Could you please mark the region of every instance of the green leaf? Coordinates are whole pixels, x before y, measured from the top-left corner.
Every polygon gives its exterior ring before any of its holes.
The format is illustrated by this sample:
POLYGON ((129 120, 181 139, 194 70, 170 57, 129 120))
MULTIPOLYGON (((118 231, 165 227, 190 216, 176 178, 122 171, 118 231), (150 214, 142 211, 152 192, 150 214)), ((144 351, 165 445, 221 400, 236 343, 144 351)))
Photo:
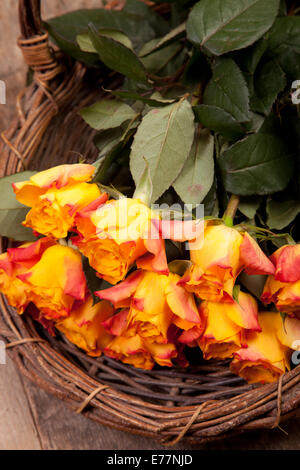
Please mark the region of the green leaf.
POLYGON ((290 200, 282 202, 278 202, 270 199, 267 203, 266 209, 267 213, 267 223, 268 227, 272 229, 276 229, 280 230, 288 226, 296 217, 300 212, 300 202, 298 201, 290 200))
POLYGON ((163 19, 163 17, 155 12, 152 8, 150 8, 144 3, 139 0, 126 0, 125 6, 122 11, 132 14, 137 15, 144 18, 144 22, 148 22, 155 32, 157 36, 161 36, 168 33, 169 29, 169 26, 167 21, 163 19))
POLYGON ((153 190, 153 186, 150 173, 149 163, 145 160, 145 168, 143 173, 136 188, 134 193, 133 198, 138 199, 145 203, 145 204, 149 206, 150 204, 153 190))
POLYGON ((207 129, 203 130, 198 129, 195 135, 194 141, 189 155, 181 172, 173 184, 173 187, 184 203, 194 205, 201 203, 210 190, 214 180, 214 138, 207 129))
MULTIPOLYGON (((132 43, 130 39, 122 32, 117 30, 109 29, 101 29, 97 32, 102 36, 109 37, 119 42, 128 48, 133 49, 132 43)), ((77 35, 76 39, 79 46, 82 51, 87 52, 93 53, 97 53, 97 51, 93 44, 91 39, 88 33, 82 33, 77 35)))
POLYGON ((11 238, 17 241, 34 241, 37 239, 33 234, 32 230, 23 226, 22 223, 25 219, 29 209, 23 206, 22 208, 4 210, 0 209, 0 235, 6 237, 11 238))
MULTIPOLYGON (((95 146, 99 149, 99 153, 98 158, 100 159, 105 155, 119 142, 121 138, 124 133, 124 131, 121 126, 116 128, 104 130, 96 135, 94 139, 95 146)), ((97 162, 93 163, 94 167, 97 162)))
POLYGON ((80 114, 85 121, 93 128, 99 130, 104 130, 118 127, 126 121, 131 120, 135 118, 137 114, 130 106, 122 102, 114 100, 102 99, 102 100, 88 107, 80 109, 80 114))
POLYGON ((93 61, 98 60, 97 56, 82 52, 76 42, 77 35, 88 32, 88 25, 91 21, 97 29, 113 29, 121 31, 131 39, 134 49, 138 50, 145 42, 149 41, 155 37, 155 33, 153 29, 143 16, 133 14, 123 11, 118 11, 102 9, 80 9, 48 20, 44 25, 52 38, 60 48, 62 50, 79 60, 84 59, 91 61, 91 56, 93 61))
POLYGON ((257 70, 254 76, 254 80, 253 84, 254 90, 254 94, 250 100, 251 109, 256 112, 267 115, 270 113, 272 106, 278 95, 286 86, 286 80, 285 75, 280 66, 273 60, 270 60, 263 64, 262 67, 257 70))
POLYGON ((235 62, 229 58, 224 59, 219 59, 213 69, 213 75, 205 90, 203 100, 204 104, 221 108, 234 117, 239 122, 246 122, 250 120, 249 107, 249 92, 244 78, 241 71, 235 62))
POLYGON ((15 209, 10 209, 6 210, 0 209, 0 235, 6 237, 11 238, 17 241, 36 241, 36 238, 33 234, 32 230, 23 226, 22 223, 25 219, 30 208, 23 207, 15 209))
POLYGON ((204 216, 213 216, 218 218, 219 214, 219 205, 217 197, 217 180, 216 176, 215 176, 213 184, 211 188, 206 196, 202 202, 204 206, 204 216))
POLYGON ((190 268, 192 264, 191 261, 187 260, 174 260, 167 264, 170 271, 171 272, 179 275, 182 276, 184 275, 188 268, 190 268))
POLYGON ((187 24, 187 36, 190 41, 200 46, 204 46, 211 54, 220 55, 232 51, 244 48, 252 44, 260 38, 264 33, 270 29, 277 15, 279 7, 279 0, 200 0, 193 8, 189 16, 187 24))
POLYGON ((225 151, 218 160, 220 167, 224 186, 226 190, 234 194, 247 196, 256 194, 261 195, 269 194, 283 190, 290 181, 293 171, 293 160, 288 153, 286 146, 282 140, 275 136, 259 133, 250 136, 241 141, 237 142, 225 151))
POLYGON ((27 171, 0 178, 0 192, 1 196, 0 203, 0 235, 20 241, 35 241, 36 239, 33 234, 32 230, 23 226, 22 223, 25 219, 27 214, 30 209, 26 207, 17 201, 11 184, 14 183, 27 180, 37 172, 34 171, 27 171))
POLYGON ((122 134, 116 141, 114 145, 110 145, 108 150, 104 154, 104 149, 100 152, 104 157, 101 161, 97 171, 92 181, 104 184, 109 184, 111 181, 111 173, 114 173, 114 169, 113 166, 116 165, 115 163, 118 158, 123 156, 123 152, 128 152, 129 156, 129 145, 133 135, 135 131, 135 127, 129 124, 126 129, 122 128, 122 134))
POLYGON ((35 171, 25 171, 0 178, 0 192, 1 196, 0 201, 0 210, 15 209, 24 208, 24 205, 23 205, 17 201, 12 185, 13 183, 25 181, 30 179, 30 177, 37 173, 35 171))
POLYGON ((235 140, 243 136, 245 132, 242 126, 236 119, 223 109, 215 106, 203 105, 198 105, 193 107, 194 113, 195 111, 196 121, 202 123, 204 127, 219 133, 229 140, 235 140))
POLYGON ((149 98, 139 94, 133 91, 115 91, 111 90, 110 93, 117 97, 129 100, 141 101, 147 104, 152 107, 161 107, 174 103, 174 100, 166 100, 162 98, 158 99, 158 98, 149 97, 149 98))
POLYGON ((103 184, 99 183, 97 183, 98 186, 100 190, 107 193, 110 197, 111 198, 117 200, 126 197, 125 195, 118 190, 112 186, 107 186, 103 184))
POLYGON ((261 198, 259 197, 254 197, 256 198, 250 197, 243 197, 245 198, 241 198, 239 204, 238 208, 242 214, 246 216, 249 219, 253 219, 261 203, 261 198))
POLYGON ((182 48, 181 44, 177 43, 171 44, 162 49, 152 53, 149 56, 147 52, 153 50, 160 40, 156 38, 145 44, 140 51, 139 55, 140 59, 144 66, 149 72, 156 73, 164 69, 164 68, 171 60, 182 48))
POLYGON ((300 75, 300 16, 288 16, 279 18, 275 21, 274 25, 270 31, 268 45, 269 50, 278 61, 282 68, 291 79, 299 79, 300 75))
POLYGON ((253 75, 263 55, 266 51, 268 44, 267 39, 263 38, 258 41, 252 46, 243 51, 238 52, 238 61, 242 70, 247 72, 253 75))
POLYGON ((93 44, 102 62, 109 68, 118 72, 139 83, 148 83, 144 67, 143 65, 133 51, 117 41, 111 38, 100 35, 92 23, 89 24, 89 34, 93 44))
POLYGON ((145 57, 166 47, 181 38, 184 37, 185 33, 186 27, 185 23, 182 23, 156 42, 152 42, 153 46, 147 45, 147 49, 142 56, 141 52, 140 54, 141 57, 145 57))
POLYGON ((239 303, 239 302, 240 286, 236 284, 233 288, 233 298, 235 302, 239 303))
POLYGON ((136 185, 141 177, 145 166, 144 158, 148 161, 153 185, 153 192, 152 201, 156 201, 172 184, 179 174, 189 154, 193 142, 194 134, 194 115, 190 104, 185 98, 176 103, 159 109, 152 109, 143 119, 135 135, 130 156, 130 167, 132 175, 136 185))

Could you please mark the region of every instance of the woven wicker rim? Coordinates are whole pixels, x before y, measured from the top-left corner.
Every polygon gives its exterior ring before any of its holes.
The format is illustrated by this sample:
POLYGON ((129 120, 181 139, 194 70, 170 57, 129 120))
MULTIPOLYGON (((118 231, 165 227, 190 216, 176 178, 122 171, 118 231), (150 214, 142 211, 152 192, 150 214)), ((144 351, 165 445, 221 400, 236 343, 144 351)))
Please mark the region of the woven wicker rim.
MULTIPOLYGON (((277 383, 261 386, 247 385, 242 379, 231 374, 226 362, 207 362, 191 367, 187 370, 158 368, 151 371, 141 371, 103 356, 99 358, 91 358, 69 343, 61 336, 51 337, 26 315, 20 317, 15 310, 8 305, 5 298, 0 296, 0 333, 5 342, 9 353, 23 374, 42 388, 63 400, 74 410, 102 424, 121 430, 157 439, 166 446, 174 445, 182 438, 192 444, 223 438, 249 430, 270 429, 278 426, 283 421, 300 415, 300 366, 283 375, 277 383)), ((105 78, 87 70, 81 63, 71 61, 58 51, 51 48, 48 43, 48 34, 41 30, 40 0, 19 0, 20 22, 22 36, 18 41, 26 63, 34 70, 34 81, 17 96, 17 114, 8 130, 1 134, 0 152, 4 163, 3 176, 28 168, 40 170, 64 162, 70 163, 78 160, 78 153, 91 162, 98 156, 93 144, 94 131, 88 127, 78 115, 78 109, 99 99, 99 89, 107 82, 110 88, 120 85, 120 77, 113 73, 105 78)), ((2 238, 0 252, 5 251, 11 242, 2 238)), ((157 5, 162 12, 167 6, 157 5)))

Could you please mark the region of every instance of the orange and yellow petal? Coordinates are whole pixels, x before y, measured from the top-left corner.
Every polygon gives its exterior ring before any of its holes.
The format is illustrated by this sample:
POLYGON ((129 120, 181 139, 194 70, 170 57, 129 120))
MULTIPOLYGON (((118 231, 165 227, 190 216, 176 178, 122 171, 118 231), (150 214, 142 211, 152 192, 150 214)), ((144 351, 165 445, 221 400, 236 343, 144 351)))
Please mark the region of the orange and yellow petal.
POLYGON ((273 264, 269 259, 263 252, 255 240, 245 231, 243 238, 243 240, 240 246, 240 261, 241 265, 247 274, 251 275, 268 274, 274 274, 275 268, 273 264))
POLYGON ((296 245, 287 245, 280 248, 274 253, 272 254, 271 259, 276 267, 275 275, 275 279, 282 282, 295 282, 300 281, 300 244, 296 245))
POLYGON ((239 249, 243 239, 240 233, 236 230, 222 224, 218 225, 208 225, 204 233, 204 237, 203 246, 198 250, 191 250, 191 260, 195 265, 200 267, 204 273, 206 272, 210 272, 211 268, 217 267, 223 270, 229 269, 233 276, 237 273, 239 266, 239 249))
POLYGON ((96 184, 89 184, 84 182, 71 186, 67 186, 61 189, 52 189, 41 195, 36 203, 28 213, 25 220, 24 225, 31 228, 35 231, 44 235, 56 238, 62 238, 66 237, 69 231, 74 228, 75 218, 76 212, 80 210, 86 205, 90 204, 94 200, 100 196, 100 190, 96 184))
POLYGON ((60 165, 35 174, 27 181, 15 183, 13 185, 17 200, 23 204, 32 207, 37 202, 38 198, 50 188, 55 187, 59 189, 67 185, 82 182, 90 181, 95 171, 95 167, 93 165, 83 164, 66 164, 64 165, 60 165))
POLYGON ((118 306, 123 301, 131 298, 142 280, 145 274, 142 270, 137 270, 128 276, 125 280, 114 286, 110 288, 95 292, 95 295, 102 299, 109 300, 113 304, 118 306))
POLYGON ((277 334, 278 329, 282 321, 280 315, 275 312, 262 312, 259 316, 259 320, 262 330, 260 333, 254 332, 247 333, 245 343, 246 347, 236 352, 234 360, 231 365, 231 370, 244 378, 250 383, 260 382, 265 383, 276 381, 289 367, 289 350, 280 343, 277 334))
POLYGON ((89 296, 88 300, 81 304, 76 308, 71 311, 70 315, 66 318, 57 322, 55 326, 60 331, 66 336, 68 340, 80 348, 84 350, 91 356, 100 356, 103 351, 113 338, 113 336, 106 331, 102 324, 102 323, 113 315, 113 307, 106 301, 102 301, 93 306, 93 298, 89 296))
POLYGON ((137 334, 133 336, 117 336, 106 346, 105 350, 105 354, 108 356, 121 361, 126 364, 130 364, 137 368, 148 370, 152 369, 154 365, 154 361, 151 356, 151 355, 145 346, 140 336, 137 334))
POLYGON ((20 314, 23 313, 29 302, 30 302, 28 285, 17 276, 25 275, 40 259, 44 251, 48 248, 53 245, 53 241, 43 238, 33 243, 27 243, 15 248, 9 248, 7 252, 0 255, 0 291, 5 294, 10 305, 16 308, 20 314))
POLYGON ((196 305, 195 300, 192 294, 188 292, 181 286, 177 284, 180 279, 179 275, 171 274, 169 276, 170 278, 165 290, 165 293, 168 305, 174 314, 182 319, 195 324, 200 324, 201 320, 198 309, 196 305))
POLYGON ((122 309, 121 311, 102 322, 102 326, 111 334, 114 336, 121 336, 126 331, 127 327, 127 321, 128 317, 129 309, 122 309))
POLYGON ((144 339, 143 341, 147 350, 149 351, 152 357, 156 363, 163 367, 173 367, 172 359, 176 358, 178 353, 174 344, 170 343, 165 343, 167 344, 154 342, 150 340, 144 339))
POLYGON ((226 315, 233 322, 237 325, 245 329, 256 331, 261 331, 261 329, 258 320, 258 306, 256 300, 249 294, 239 292, 238 300, 231 304, 226 303, 222 306, 223 314, 226 315))
POLYGON ((27 284, 30 292, 29 296, 31 301, 44 312, 47 318, 53 318, 57 319, 63 316, 68 316, 71 310, 75 300, 84 300, 86 293, 86 282, 82 267, 82 263, 80 254, 71 248, 57 244, 47 249, 43 254, 40 260, 27 272, 17 277, 27 284))
POLYGON ((242 328, 232 321, 227 315, 223 313, 223 308, 224 304, 220 303, 204 301, 200 306, 200 310, 206 319, 206 328, 203 334, 198 341, 198 344, 202 351, 205 359, 217 358, 222 359, 232 357, 233 353, 242 347, 243 341, 243 333, 242 328))
POLYGON ((292 313, 300 308, 300 281, 294 282, 289 283, 276 280, 273 276, 268 276, 261 298, 262 302, 266 304, 273 302, 276 306, 279 311, 286 313, 292 313))
POLYGON ((138 268, 150 271, 154 271, 158 273, 168 275, 169 273, 165 248, 165 244, 164 240, 160 238, 154 239, 147 239, 147 238, 143 240, 145 249, 147 253, 137 259, 136 263, 138 268))
POLYGON ((240 271, 239 252, 243 237, 238 231, 222 224, 218 225, 211 225, 207 224, 204 233, 204 239, 191 245, 190 257, 193 264, 187 271, 179 283, 179 285, 184 285, 187 290, 196 294, 199 298, 215 302, 233 302, 232 293, 235 280, 240 271))

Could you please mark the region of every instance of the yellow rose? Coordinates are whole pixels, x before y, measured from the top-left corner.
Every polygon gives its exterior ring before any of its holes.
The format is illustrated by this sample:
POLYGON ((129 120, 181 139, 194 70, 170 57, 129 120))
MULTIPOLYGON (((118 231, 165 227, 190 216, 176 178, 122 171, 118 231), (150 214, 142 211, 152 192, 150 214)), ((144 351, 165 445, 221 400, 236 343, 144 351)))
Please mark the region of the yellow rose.
POLYGON ((222 359, 232 357, 233 353, 243 347, 245 334, 246 330, 261 331, 258 321, 258 315, 257 304, 255 300, 251 295, 240 292, 237 300, 232 303, 213 302, 205 301, 201 303, 200 308, 201 315, 206 319, 206 327, 203 334, 198 340, 198 344, 202 351, 205 359, 217 358, 222 359))
POLYGON ((275 266, 275 271, 274 275, 268 276, 261 299, 265 304, 274 303, 279 311, 292 314, 298 310, 300 314, 300 245, 286 245, 277 250, 270 258, 275 266))
MULTIPOLYGON (((113 316, 104 322, 102 324, 110 334, 117 335, 105 348, 105 354, 126 363, 138 368, 148 369, 152 369, 155 363, 164 366, 173 366, 172 359, 177 358, 178 354, 175 344, 157 334, 155 338, 148 336, 142 336, 139 331, 136 324, 131 325, 129 318, 129 309, 122 309, 119 313, 113 316)), ((182 353, 179 358, 182 359, 182 353)))
POLYGON ((206 222, 203 239, 193 241, 190 247, 190 257, 193 264, 187 271, 181 280, 179 285, 184 285, 187 290, 196 294, 199 298, 215 302, 232 302, 233 289, 237 276, 243 269, 249 274, 271 274, 275 271, 272 263, 266 256, 255 241, 249 236, 247 232, 241 233, 234 228, 228 227, 222 224, 215 225, 206 222))
POLYGON ((154 361, 151 356, 150 352, 146 348, 141 337, 137 334, 131 336, 126 336, 124 335, 115 337, 107 346, 105 349, 105 354, 110 357, 118 360, 123 362, 123 363, 132 365, 137 368, 148 370, 152 369, 154 365, 154 361))
POLYGON ((117 308, 127 307, 122 313, 109 319, 105 325, 110 333, 118 334, 119 339, 115 338, 109 347, 109 354, 115 357, 117 344, 120 360, 129 360, 127 346, 132 343, 140 345, 130 359, 130 363, 138 367, 152 368, 155 362, 163 366, 173 366, 172 359, 177 359, 186 365, 182 352, 182 345, 177 345, 177 333, 179 329, 188 330, 196 326, 203 331, 203 325, 193 295, 185 291, 185 289, 177 285, 180 278, 177 274, 170 273, 168 276, 149 271, 139 270, 129 275, 124 281, 110 288, 94 293, 102 299, 109 300, 117 308), (145 356, 148 360, 141 365, 141 351, 146 351, 145 356), (176 330, 174 335, 172 328, 176 330))
POLYGON ((69 315, 74 305, 75 301, 84 301, 86 294, 86 282, 82 267, 81 255, 75 250, 69 247, 56 244, 47 248, 43 253, 39 260, 29 269, 16 277, 26 284, 26 290, 27 300, 33 302, 41 311, 47 319, 59 319, 69 315))
POLYGON ((70 314, 67 318, 60 320, 55 324, 56 328, 64 334, 69 341, 85 351, 91 356, 100 356, 103 351, 113 338, 102 325, 102 322, 113 316, 114 310, 110 303, 106 301, 102 301, 94 305, 91 295, 86 301, 73 308, 70 314))
POLYGON ((34 175, 27 181, 15 183, 13 185, 17 200, 23 204, 32 208, 27 215, 23 225, 31 228, 35 231, 48 237, 61 238, 66 237, 68 233, 74 226, 74 220, 76 213, 89 204, 100 197, 101 193, 97 185, 87 183, 92 177, 95 170, 95 166, 84 164, 62 165, 38 173, 34 175))
POLYGON ((196 325, 201 327, 201 319, 193 295, 185 291, 185 289, 177 285, 180 278, 177 274, 170 273, 168 276, 149 271, 139 270, 129 275, 124 281, 110 288, 100 291, 94 293, 102 299, 109 300, 116 308, 123 307, 129 307, 128 320, 128 327, 133 329, 142 337, 151 341, 159 343, 168 343, 168 329, 172 323, 184 330, 190 329, 196 325))
POLYGON ((23 313, 30 301, 29 296, 29 289, 27 284, 22 281, 19 277, 28 272, 41 258, 45 250, 55 243, 47 238, 43 238, 33 243, 27 243, 15 248, 8 249, 7 252, 0 255, 0 291, 5 294, 10 305, 16 308, 20 314, 23 313))
POLYGON ((232 372, 241 376, 249 383, 254 383, 258 382, 265 383, 270 383, 276 381, 285 371, 290 369, 290 350, 280 342, 278 337, 283 328, 283 323, 280 314, 272 312, 263 312, 259 314, 259 321, 262 331, 260 332, 247 332, 245 340, 245 347, 239 350, 234 353, 234 359, 231 364, 230 368, 232 372))
POLYGON ((92 211, 86 210, 76 215, 76 225, 79 236, 71 240, 89 260, 91 266, 97 271, 100 276, 112 284, 116 284, 125 277, 129 268, 136 262, 139 267, 162 273, 168 273, 164 242, 154 221, 155 215, 146 205, 138 200, 127 198, 116 200, 111 200, 92 211))

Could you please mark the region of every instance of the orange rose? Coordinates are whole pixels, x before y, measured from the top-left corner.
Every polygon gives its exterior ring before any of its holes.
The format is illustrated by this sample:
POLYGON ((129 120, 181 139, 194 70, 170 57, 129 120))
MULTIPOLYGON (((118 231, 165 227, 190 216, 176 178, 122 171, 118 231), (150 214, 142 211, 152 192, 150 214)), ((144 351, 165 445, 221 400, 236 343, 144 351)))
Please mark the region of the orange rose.
POLYGON ((80 250, 89 260, 91 266, 108 282, 115 284, 124 278, 132 264, 138 260, 139 266, 148 268, 163 273, 168 273, 164 242, 152 221, 154 214, 145 204, 137 200, 126 198, 111 200, 106 204, 102 204, 95 210, 86 210, 79 213, 76 217, 76 223, 79 237, 73 239, 73 243, 77 245, 80 250), (154 233, 154 238, 150 234, 151 229, 154 233))
POLYGON ((82 267, 81 255, 70 247, 54 244, 46 249, 38 261, 29 269, 22 273, 17 275, 17 278, 22 281, 25 285, 27 301, 32 301, 41 311, 47 319, 58 319, 69 315, 76 301, 84 301, 86 294, 86 282, 82 267))
POLYGON ((148 370, 152 369, 154 365, 154 361, 152 358, 150 352, 146 348, 141 337, 137 334, 131 336, 122 336, 116 337, 109 343, 105 349, 105 354, 110 357, 118 360, 123 362, 123 363, 132 365, 137 368, 148 370))
POLYGON ((270 383, 276 381, 290 366, 289 360, 290 354, 290 350, 279 341, 278 335, 280 335, 283 329, 283 323, 280 314, 272 312, 263 312, 259 314, 259 320, 262 330, 260 333, 256 332, 247 332, 245 342, 246 347, 239 350, 234 353, 234 359, 231 364, 230 368, 232 372, 241 376, 249 383, 254 383, 258 382, 265 383, 270 383))
POLYGON ((168 343, 168 330, 171 324, 174 324, 180 328, 186 330, 196 326, 201 326, 201 319, 193 295, 185 291, 186 290, 177 284, 180 277, 176 274, 171 273, 167 276, 148 271, 138 270, 128 276, 126 280, 110 288, 94 293, 101 298, 112 302, 116 308, 123 307, 129 307, 128 322, 129 327, 134 328, 141 337, 160 343, 168 343))
POLYGON ((70 314, 67 318, 60 320, 55 324, 56 328, 64 334, 69 341, 87 352, 89 356, 100 356, 103 351, 113 338, 102 325, 103 322, 113 315, 114 310, 110 303, 106 301, 102 301, 94 305, 92 297, 91 296, 84 302, 73 308, 70 314))
POLYGON ((163 274, 168 274, 168 269, 166 257, 164 239, 167 232, 172 240, 182 241, 194 236, 199 224, 192 221, 183 222, 179 221, 164 223, 159 216, 141 201, 137 199, 122 198, 118 200, 111 200, 96 207, 86 209, 77 214, 76 222, 78 237, 73 239, 73 243, 77 245, 80 250, 89 260, 91 266, 97 271, 99 276, 112 284, 124 279, 129 269, 135 262, 139 268, 163 274))
POLYGON ((166 338, 157 335, 153 338, 141 335, 136 324, 131 325, 129 319, 129 309, 124 309, 101 324, 107 329, 110 334, 118 335, 107 345, 104 351, 106 355, 138 368, 149 369, 153 368, 155 362, 162 366, 173 366, 172 359, 177 358, 178 353, 175 345, 166 338))
POLYGON ((84 164, 73 164, 69 165, 61 165, 38 173, 34 175, 27 181, 15 183, 13 185, 17 200, 23 204, 32 208, 27 214, 26 219, 23 223, 26 227, 30 227, 37 232, 50 237, 59 238, 64 238, 73 227, 76 213, 96 199, 100 197, 101 193, 97 185, 86 183, 90 181, 95 170, 95 166, 84 164))
POLYGON ((199 238, 199 243, 197 241, 192 242, 190 254, 192 265, 187 271, 181 280, 179 285, 184 285, 187 290, 196 294, 199 298, 215 302, 232 302, 233 289, 237 276, 243 269, 249 274, 273 274, 274 270, 274 266, 262 251, 256 242, 251 238, 247 232, 241 233, 235 229, 222 224, 214 225, 210 223, 206 223, 203 240, 199 238))
MULTIPOLYGON (((113 345, 118 345, 120 355, 123 347, 128 347, 129 338, 135 337, 135 342, 139 344, 138 358, 132 355, 130 360, 133 365, 140 368, 140 351, 146 351, 156 363, 166 366, 172 366, 172 359, 178 357, 178 352, 174 342, 175 338, 169 336, 170 327, 176 325, 176 327, 184 330, 191 329, 196 325, 199 329, 203 328, 200 316, 192 294, 187 292, 177 284, 180 277, 172 272, 168 276, 148 271, 138 270, 128 276, 126 280, 110 288, 94 293, 102 299, 111 301, 116 308, 127 307, 122 313, 105 322, 109 332, 118 334, 121 339, 113 339, 113 345)), ((109 345, 109 354, 113 354, 111 345, 109 345)), ((147 367, 151 368, 150 363, 147 359, 147 367)), ((126 353, 121 360, 125 357, 129 360, 126 353)))
POLYGON ((206 318, 206 327, 204 332, 197 342, 203 353, 205 359, 217 358, 222 359, 232 357, 233 353, 243 347, 244 341, 245 331, 249 330, 256 331, 262 331, 258 322, 258 313, 257 304, 254 298, 249 294, 239 292, 238 300, 231 303, 221 303, 205 301, 200 304, 200 311, 203 317, 206 318))
POLYGON ((270 258, 275 266, 275 272, 273 276, 268 276, 261 299, 265 304, 274 303, 279 311, 292 314, 299 309, 300 312, 300 245, 286 245, 277 250, 270 258))
POLYGON ((15 248, 8 249, 7 252, 0 255, 0 291, 5 294, 10 305, 16 308, 20 314, 23 313, 29 302, 29 290, 27 285, 18 277, 27 272, 40 260, 45 250, 53 245, 55 243, 47 238, 43 238, 33 243, 27 243, 15 248))

